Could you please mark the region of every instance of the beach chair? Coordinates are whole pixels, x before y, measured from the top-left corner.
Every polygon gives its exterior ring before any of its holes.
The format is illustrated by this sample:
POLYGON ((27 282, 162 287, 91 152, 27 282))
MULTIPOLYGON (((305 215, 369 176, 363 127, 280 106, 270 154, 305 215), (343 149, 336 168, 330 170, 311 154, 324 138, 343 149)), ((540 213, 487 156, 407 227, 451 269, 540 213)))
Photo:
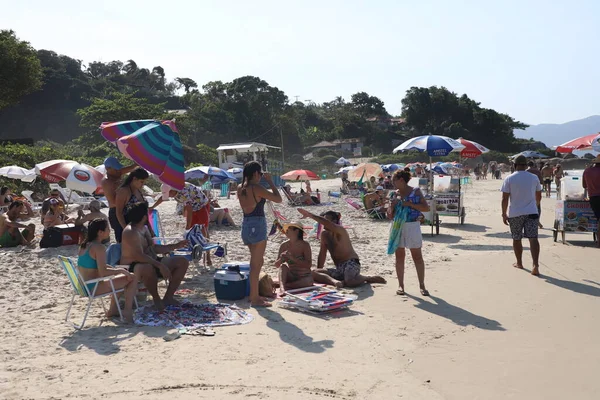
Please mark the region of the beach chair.
POLYGON ((229 198, 230 196, 230 186, 229 182, 225 183, 222 183, 220 187, 220 193, 219 197, 224 197, 229 198))
POLYGON ((150 209, 148 212, 148 223, 156 236, 153 239, 155 244, 164 245, 168 244, 168 242, 173 242, 178 241, 183 239, 183 236, 179 237, 165 237, 163 227, 158 210, 154 209, 150 209))
MULTIPOLYGON (((201 234, 203 233, 196 232, 196 240, 190 241, 191 251, 191 260, 196 268, 196 272, 199 272, 200 265, 199 261, 201 258, 203 267, 206 271, 208 269, 206 261, 207 259, 207 255, 212 253, 212 255, 221 259, 221 265, 227 261, 227 243, 222 244, 218 243, 209 243, 207 239, 201 234)), ((175 255, 184 255, 176 252, 175 255)), ((217 268, 214 264, 213 267, 217 268)))
POLYGON ((366 196, 362 195, 361 194, 362 205, 364 210, 370 218, 379 220, 383 220, 387 219, 387 215, 383 214, 380 209, 379 207, 369 208, 367 207, 366 200, 366 196))
MULTIPOLYGON (((271 201, 266 201, 269 209, 273 215, 274 219, 282 225, 286 223, 290 223, 292 222, 277 210, 271 201)), ((313 225, 303 225, 303 230, 308 233, 313 231, 314 227, 313 225)), ((280 238, 284 239, 285 237, 281 231, 278 231, 276 236, 272 240, 280 239, 280 238)))
POLYGON ((42 208, 43 202, 35 202, 32 198, 33 192, 31 191, 22 191, 21 193, 24 198, 29 202, 34 212, 40 211, 42 208))
POLYGON ((66 204, 73 204, 85 206, 89 205, 89 203, 96 199, 93 197, 81 196, 76 192, 68 188, 63 188, 57 184, 49 184, 50 189, 59 191, 59 192, 64 199, 66 204))
MULTIPOLYGON (((113 296, 118 309, 122 321, 123 319, 122 312, 119 303, 117 294, 121 293, 125 289, 115 289, 112 281, 119 275, 113 275, 86 281, 83 280, 77 268, 77 260, 75 259, 63 256, 58 256, 59 261, 69 280, 73 290, 73 294, 66 315, 65 321, 69 321, 70 312, 76 296, 87 298, 88 302, 84 316, 82 321, 79 325, 72 322, 73 326, 78 330, 82 329, 89 313, 89 311, 94 300, 99 299, 105 312, 106 312, 106 307, 102 298, 109 296, 113 296), (98 295, 95 293, 100 282, 110 282, 111 291, 103 294, 98 295), (94 284, 93 289, 88 288, 88 284, 94 284)), ((135 305, 137 309, 137 301, 134 297, 135 305)))
POLYGON ((332 198, 337 200, 335 202, 335 203, 339 202, 340 199, 342 199, 342 192, 335 192, 329 191, 328 194, 328 201, 332 202, 332 198))
POLYGON ((295 199, 284 189, 286 188, 280 187, 282 193, 283 191, 284 196, 287 200, 290 206, 301 206, 303 205, 301 201, 297 199, 295 199))

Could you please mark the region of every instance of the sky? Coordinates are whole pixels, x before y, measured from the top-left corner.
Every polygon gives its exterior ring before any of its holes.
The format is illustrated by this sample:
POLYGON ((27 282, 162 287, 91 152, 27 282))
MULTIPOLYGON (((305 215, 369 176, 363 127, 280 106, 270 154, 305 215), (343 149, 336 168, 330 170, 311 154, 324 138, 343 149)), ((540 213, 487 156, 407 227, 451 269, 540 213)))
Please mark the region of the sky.
POLYGON ((600 0, 523 0, 519 1, 416 0, 305 0, 299 1, 281 0, 159 1, 153 0, 89 1, 55 0, 0 0, 0 29, 13 29, 20 39, 28 41, 37 49, 47 49, 87 62, 133 59, 141 67, 163 66, 168 78, 190 77, 200 85, 215 80, 228 81, 247 75, 257 76, 284 91, 291 100, 322 102, 341 96, 348 100, 353 93, 363 91, 381 98, 392 115, 400 114, 403 95, 412 86, 443 86, 459 94, 465 93, 485 107, 506 113, 527 124, 560 123, 600 113, 600 44, 600 0))

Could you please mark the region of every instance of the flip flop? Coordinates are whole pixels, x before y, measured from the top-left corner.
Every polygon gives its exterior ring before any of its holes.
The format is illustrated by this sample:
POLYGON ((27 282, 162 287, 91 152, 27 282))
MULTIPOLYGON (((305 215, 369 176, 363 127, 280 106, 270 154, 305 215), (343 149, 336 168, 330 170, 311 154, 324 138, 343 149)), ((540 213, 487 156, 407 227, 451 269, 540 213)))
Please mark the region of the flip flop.
POLYGON ((430 296, 430 294, 427 289, 421 289, 420 291, 423 296, 430 296))
POLYGON ((402 289, 398 289, 396 292, 397 295, 406 295, 405 291, 402 289))
POLYGON ((189 330, 184 334, 195 336, 215 336, 215 332, 211 329, 207 328, 200 328, 198 329, 193 330, 189 330))

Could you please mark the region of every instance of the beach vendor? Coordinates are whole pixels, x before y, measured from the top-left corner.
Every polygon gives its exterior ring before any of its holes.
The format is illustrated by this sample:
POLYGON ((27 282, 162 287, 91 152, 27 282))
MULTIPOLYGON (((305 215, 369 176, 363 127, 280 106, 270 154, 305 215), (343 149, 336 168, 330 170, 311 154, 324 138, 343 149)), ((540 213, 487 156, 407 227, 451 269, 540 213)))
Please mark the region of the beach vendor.
POLYGON ((127 212, 127 217, 130 222, 123 231, 120 265, 129 265, 128 271, 134 274, 137 281, 142 281, 153 298, 155 307, 160 311, 164 310, 166 305, 177 305, 174 295, 184 277, 189 265, 188 259, 179 256, 159 257, 158 254, 167 254, 177 249, 190 246, 187 240, 182 240, 174 244, 166 245, 158 245, 154 244, 152 237, 146 226, 148 222, 148 205, 145 201, 131 205, 127 212), (168 279, 168 286, 164 298, 160 298, 157 287, 157 283, 160 278, 168 279))
POLYGON ((257 307, 270 307, 272 304, 259 296, 259 277, 263 265, 268 233, 264 207, 267 200, 277 203, 282 203, 282 198, 269 173, 263 173, 261 164, 255 161, 250 161, 244 167, 242 184, 238 187, 237 196, 244 215, 241 232, 242 241, 250 249, 250 294, 249 299, 252 306, 257 307), (269 191, 260 184, 263 177, 270 187, 269 191))
MULTIPOLYGON (((183 214, 186 219, 186 230, 190 229, 195 225, 200 225, 202 228, 202 233, 206 239, 210 238, 209 234, 210 210, 209 199, 204 193, 201 187, 186 182, 183 190, 177 190, 165 184, 160 187, 163 194, 161 201, 166 198, 172 197, 175 201, 183 206, 183 214)), ((208 266, 212 265, 210 254, 206 253, 206 262, 208 266)))
POLYGON ((312 262, 312 256, 310 244, 304 240, 304 231, 302 225, 295 223, 288 223, 283 225, 283 231, 288 239, 286 242, 282 243, 279 249, 278 256, 275 266, 281 269, 280 278, 280 284, 285 290, 309 287, 314 283, 311 270, 312 262))
POLYGON ((104 194, 108 202, 109 210, 109 219, 111 227, 114 232, 116 241, 120 243, 123 228, 119 222, 117 217, 116 196, 117 191, 122 184, 123 176, 138 167, 135 164, 125 168, 115 157, 109 157, 104 160, 104 165, 106 170, 106 174, 101 183, 104 194))
MULTIPOLYGON (((593 165, 585 169, 583 174, 582 185, 586 192, 591 207, 597 219, 600 221, 600 156, 599 156, 592 160, 593 165)), ((600 247, 600 233, 597 235, 598 247, 600 247)))
POLYGON ((411 178, 410 172, 404 171, 397 171, 393 176, 392 181, 396 191, 392 193, 392 200, 388 212, 388 218, 392 220, 388 245, 388 254, 395 254, 395 263, 399 287, 396 293, 401 296, 405 294, 404 278, 406 250, 408 248, 416 268, 420 291, 423 296, 430 296, 425 286, 425 266, 422 254, 422 234, 419 220, 423 212, 429 212, 429 206, 419 188, 414 188, 408 185, 411 178))
POLYGON ((19 223, 19 219, 27 219, 31 216, 25 215, 26 209, 24 203, 19 200, 15 200, 10 204, 7 212, 0 215, 0 247, 15 247, 21 245, 29 245, 33 240, 35 236, 35 224, 30 224, 26 225, 19 223))
POLYGON ((321 235, 317 268, 313 273, 313 277, 316 282, 332 285, 338 288, 345 287, 356 287, 366 283, 386 283, 385 278, 378 276, 365 276, 361 275, 361 264, 359 258, 352 245, 349 235, 345 228, 340 225, 340 221, 341 215, 334 211, 328 211, 318 216, 311 213, 299 207, 298 212, 305 218, 310 218, 323 226, 324 230, 321 235), (336 267, 329 269, 324 268, 328 251, 336 267))
POLYGON ((532 275, 539 275, 539 259, 540 247, 538 237, 539 213, 538 209, 541 199, 541 183, 536 175, 527 171, 527 158, 521 155, 514 160, 516 171, 504 179, 502 187, 502 218, 505 225, 509 225, 513 241, 513 248, 516 258, 515 268, 523 269, 522 257, 523 249, 522 241, 523 237, 529 239, 530 247, 533 263, 532 275))

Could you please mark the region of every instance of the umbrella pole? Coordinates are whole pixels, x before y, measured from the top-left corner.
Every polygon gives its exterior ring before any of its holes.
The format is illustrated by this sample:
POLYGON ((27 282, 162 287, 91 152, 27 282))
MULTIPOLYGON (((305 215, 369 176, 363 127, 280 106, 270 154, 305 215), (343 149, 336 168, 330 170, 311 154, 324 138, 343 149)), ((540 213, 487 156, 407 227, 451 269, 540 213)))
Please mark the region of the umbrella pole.
POLYGON ((431 193, 433 193, 433 178, 432 163, 432 159, 430 155, 429 160, 429 166, 430 168, 429 172, 430 176, 430 180, 428 186, 430 186, 429 190, 427 190, 431 193))
POLYGON ((68 206, 70 202, 71 197, 73 192, 73 191, 72 189, 69 193, 68 199, 67 200, 67 204, 65 206, 65 213, 68 209, 68 206))

